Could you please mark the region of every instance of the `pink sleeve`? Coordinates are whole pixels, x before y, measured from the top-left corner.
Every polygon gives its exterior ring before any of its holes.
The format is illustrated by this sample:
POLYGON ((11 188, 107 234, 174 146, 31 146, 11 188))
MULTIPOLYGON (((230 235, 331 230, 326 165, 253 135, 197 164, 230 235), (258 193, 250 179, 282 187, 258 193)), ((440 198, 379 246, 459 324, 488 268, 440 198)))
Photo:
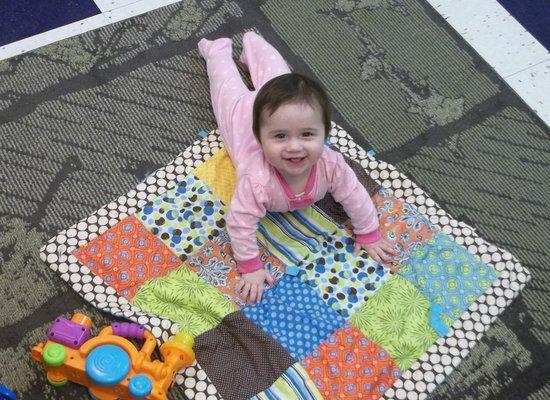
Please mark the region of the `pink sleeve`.
POLYGON ((361 243, 371 243, 380 240, 379 223, 377 211, 366 189, 359 181, 353 170, 349 167, 340 153, 335 152, 335 164, 334 162, 330 191, 333 197, 337 202, 341 203, 352 222, 357 241, 361 243))
POLYGON ((260 259, 256 235, 258 227, 259 220, 265 216, 266 212, 266 198, 265 193, 262 187, 253 183, 247 176, 237 180, 237 185, 233 194, 227 220, 227 228, 231 241, 233 252, 239 272, 252 272, 262 267, 260 259))

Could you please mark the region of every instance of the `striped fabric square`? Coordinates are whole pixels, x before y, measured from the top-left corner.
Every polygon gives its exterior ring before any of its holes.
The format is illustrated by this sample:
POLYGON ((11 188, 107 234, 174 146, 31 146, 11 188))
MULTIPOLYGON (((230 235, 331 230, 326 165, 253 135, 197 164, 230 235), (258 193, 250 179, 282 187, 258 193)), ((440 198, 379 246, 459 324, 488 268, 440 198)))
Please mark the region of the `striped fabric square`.
POLYGON ((282 213, 269 212, 260 222, 258 230, 258 239, 270 252, 285 264, 299 266, 311 261, 331 251, 342 251, 345 247, 349 250, 353 249, 351 239, 337 240, 346 236, 345 232, 338 227, 332 220, 316 207, 307 207, 307 208, 290 212, 282 213))
POLYGON ((267 389, 261 393, 260 393, 249 400, 324 400, 324 397, 321 395, 316 386, 302 366, 298 362, 287 369, 280 378, 267 389))
POLYGON ((321 342, 327 338, 337 329, 345 325, 345 320, 320 299, 317 293, 309 286, 301 282, 298 277, 284 275, 282 279, 270 290, 265 294, 261 303, 245 307, 241 310, 246 316, 282 344, 295 359, 300 360, 315 349, 321 342))

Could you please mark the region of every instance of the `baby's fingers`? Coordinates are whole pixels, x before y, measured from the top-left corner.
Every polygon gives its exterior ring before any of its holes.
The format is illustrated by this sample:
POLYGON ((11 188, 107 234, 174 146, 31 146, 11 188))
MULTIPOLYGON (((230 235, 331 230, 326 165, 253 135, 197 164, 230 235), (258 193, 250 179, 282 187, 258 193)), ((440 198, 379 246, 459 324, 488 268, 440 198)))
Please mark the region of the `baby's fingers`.
POLYGON ((251 286, 249 283, 245 283, 241 288, 239 291, 239 295, 242 300, 246 302, 251 290, 251 286))
POLYGON ((257 298, 258 292, 258 286, 254 285, 251 285, 249 296, 249 302, 251 303, 255 303, 257 298))
POLYGON ((384 251, 393 255, 397 255, 397 250, 395 246, 391 243, 385 240, 384 240, 380 246, 384 251))
POLYGON ((379 253, 384 260, 384 261, 389 262, 390 262, 397 256, 397 252, 392 246, 388 244, 389 245, 381 245, 378 249, 379 253))
POLYGON ((370 249, 368 252, 369 256, 374 260, 380 263, 382 262, 379 255, 377 251, 377 249, 370 249))
POLYGON ((235 289, 237 293, 241 293, 244 286, 246 282, 241 278, 235 287, 235 289))
POLYGON ((267 282, 271 288, 273 285, 275 280, 274 279, 273 275, 270 274, 272 273, 267 272, 266 278, 267 282))
POLYGON ((385 251, 382 247, 380 247, 376 249, 375 250, 380 258, 383 262, 387 262, 391 261, 391 255, 385 251))
POLYGON ((263 283, 257 287, 257 292, 256 297, 254 300, 255 303, 257 303, 261 302, 263 295, 264 291, 264 287, 263 283))

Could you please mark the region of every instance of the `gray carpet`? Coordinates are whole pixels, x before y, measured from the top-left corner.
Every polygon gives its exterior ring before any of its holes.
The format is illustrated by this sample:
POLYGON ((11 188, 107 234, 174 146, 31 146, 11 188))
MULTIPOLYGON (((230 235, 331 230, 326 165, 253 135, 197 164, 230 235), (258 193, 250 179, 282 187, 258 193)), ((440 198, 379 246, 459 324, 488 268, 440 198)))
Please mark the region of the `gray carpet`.
MULTIPOLYGON (((550 336, 549 265, 550 131, 488 66, 424 1, 402 0, 265 0, 260 2, 199 0, 179 3, 0 62, 0 348, 0 382, 16 390, 21 399, 77 399, 85 392, 74 384, 57 390, 48 385, 39 367, 30 358, 30 346, 44 339, 47 328, 56 316, 80 310, 90 314, 98 327, 113 320, 88 306, 38 258, 38 249, 47 239, 128 190, 195 140, 198 131, 215 129, 204 64, 195 47, 201 37, 233 36, 238 43, 244 30, 256 29, 280 50, 294 70, 316 77, 326 85, 335 107, 334 120, 350 132, 359 145, 378 150, 378 157, 396 165, 455 217, 473 226, 489 241, 512 252, 532 272, 532 282, 432 397, 436 399, 550 399, 550 336)), ((182 389, 175 388, 169 398, 186 399, 182 389)))

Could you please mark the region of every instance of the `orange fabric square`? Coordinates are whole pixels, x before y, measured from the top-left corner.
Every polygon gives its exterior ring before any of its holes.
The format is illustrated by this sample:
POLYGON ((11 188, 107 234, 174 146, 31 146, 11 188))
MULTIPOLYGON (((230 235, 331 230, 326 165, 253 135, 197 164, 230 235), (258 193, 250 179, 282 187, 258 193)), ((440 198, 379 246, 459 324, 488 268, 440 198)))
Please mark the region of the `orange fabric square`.
POLYGON ((116 290, 119 294, 130 300, 135 294, 141 285, 151 278, 163 276, 183 263, 159 238, 151 234, 135 217, 131 216, 124 219, 95 239, 77 250, 74 254, 77 259, 116 290))
POLYGON ((387 352, 373 342, 369 341, 357 328, 348 326, 338 330, 324 342, 310 355, 305 358, 301 363, 317 386, 322 395, 328 399, 367 399, 378 400, 393 384, 396 379, 400 377, 402 373, 393 361, 387 352))
MULTIPOLYGON (((419 211, 416 207, 408 203, 389 194, 390 193, 383 189, 374 195, 372 199, 378 212, 382 237, 396 245, 398 253, 394 262, 390 267, 392 272, 396 272, 410 256, 414 248, 421 243, 425 243, 436 233, 437 229, 429 220, 427 216, 419 211)), ((349 219, 345 224, 347 229, 350 233, 354 230, 349 219)))
MULTIPOLYGON (((239 276, 233 255, 229 237, 226 231, 222 231, 218 236, 204 244, 196 253, 187 260, 186 264, 207 282, 213 285, 219 290, 232 302, 240 309, 244 304, 235 291, 239 276)), ((276 281, 285 273, 285 268, 281 261, 272 255, 260 245, 260 259, 262 263, 271 273, 274 277, 276 281)))

